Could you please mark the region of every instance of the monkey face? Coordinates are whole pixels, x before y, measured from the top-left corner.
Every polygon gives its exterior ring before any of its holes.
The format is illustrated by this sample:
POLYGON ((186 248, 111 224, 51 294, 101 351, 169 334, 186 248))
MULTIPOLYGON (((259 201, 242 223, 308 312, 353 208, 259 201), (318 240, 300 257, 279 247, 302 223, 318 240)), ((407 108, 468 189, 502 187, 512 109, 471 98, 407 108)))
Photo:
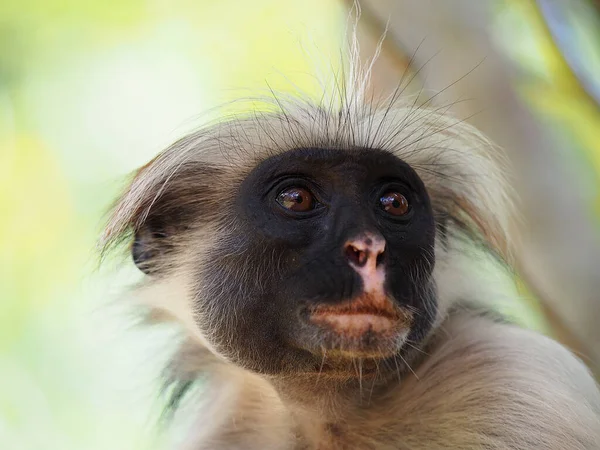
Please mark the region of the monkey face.
POLYGON ((427 337, 454 303, 471 294, 454 274, 463 272, 465 251, 473 247, 505 257, 507 248, 507 233, 513 205, 502 167, 491 154, 489 143, 471 127, 436 110, 416 111, 413 106, 391 105, 382 109, 363 109, 359 102, 342 103, 340 113, 293 101, 282 107, 279 100, 273 112, 232 119, 185 136, 139 170, 115 208, 103 237, 104 252, 124 241, 130 242, 134 261, 147 276, 138 291, 156 321, 174 317, 195 340, 228 362, 259 373, 277 376, 329 373, 349 377, 407 370, 427 337))
POLYGON ((198 274, 202 280, 195 306, 205 335, 217 352, 236 363, 262 373, 312 372, 327 369, 333 372, 355 373, 352 363, 358 358, 376 363, 402 358, 412 343, 419 343, 427 334, 436 316, 435 287, 431 276, 434 266, 435 221, 428 194, 421 179, 409 165, 390 153, 378 150, 350 150, 303 148, 282 153, 260 162, 232 193, 227 216, 221 228, 229 231, 215 243, 198 274))

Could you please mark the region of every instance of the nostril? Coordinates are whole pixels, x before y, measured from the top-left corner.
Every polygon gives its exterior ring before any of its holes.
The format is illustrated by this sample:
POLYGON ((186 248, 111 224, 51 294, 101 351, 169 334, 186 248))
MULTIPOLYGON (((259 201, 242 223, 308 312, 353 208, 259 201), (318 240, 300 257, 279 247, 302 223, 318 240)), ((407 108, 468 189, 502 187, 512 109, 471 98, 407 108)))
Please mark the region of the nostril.
POLYGON ((349 244, 346 248, 346 256, 350 262, 358 266, 364 266, 368 258, 368 251, 364 251, 359 249, 353 245, 349 244))
POLYGON ((343 253, 346 260, 356 269, 368 266, 369 270, 373 270, 377 267, 384 265, 387 259, 386 244, 385 239, 381 236, 367 233, 346 242, 343 248, 343 253))

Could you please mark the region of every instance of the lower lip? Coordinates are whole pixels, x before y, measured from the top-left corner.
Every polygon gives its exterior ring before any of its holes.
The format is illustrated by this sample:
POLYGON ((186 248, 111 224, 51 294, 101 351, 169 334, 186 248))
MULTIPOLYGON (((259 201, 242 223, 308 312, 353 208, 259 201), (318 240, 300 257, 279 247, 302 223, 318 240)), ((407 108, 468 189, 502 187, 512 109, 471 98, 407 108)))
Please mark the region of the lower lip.
POLYGON ((311 320, 314 324, 323 325, 340 334, 349 335, 363 334, 367 332, 384 333, 388 332, 397 328, 399 320, 395 320, 385 315, 362 313, 354 313, 352 314, 327 312, 329 313, 312 313, 311 320))

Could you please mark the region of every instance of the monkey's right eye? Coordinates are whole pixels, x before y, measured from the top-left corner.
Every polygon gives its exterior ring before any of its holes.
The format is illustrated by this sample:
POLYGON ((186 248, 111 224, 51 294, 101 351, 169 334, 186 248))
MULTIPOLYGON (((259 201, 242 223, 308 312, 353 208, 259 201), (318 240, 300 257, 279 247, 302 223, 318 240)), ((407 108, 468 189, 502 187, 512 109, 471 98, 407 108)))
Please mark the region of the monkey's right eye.
POLYGON ((305 212, 313 210, 316 206, 316 202, 312 193, 306 189, 299 187, 291 187, 285 189, 278 194, 277 201, 282 207, 288 210, 296 212, 305 212))

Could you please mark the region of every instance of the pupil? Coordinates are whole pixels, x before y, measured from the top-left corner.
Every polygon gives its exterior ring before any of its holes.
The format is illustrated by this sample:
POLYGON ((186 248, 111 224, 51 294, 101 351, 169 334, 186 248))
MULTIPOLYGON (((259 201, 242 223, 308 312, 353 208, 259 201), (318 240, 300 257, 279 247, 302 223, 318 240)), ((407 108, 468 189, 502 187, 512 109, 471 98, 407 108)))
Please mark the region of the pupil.
POLYGON ((396 199, 395 198, 392 202, 392 206, 395 208, 399 208, 400 206, 400 202, 396 199))
POLYGON ((303 202, 303 197, 301 195, 297 195, 296 200, 296 202, 300 204, 301 203, 303 202))

